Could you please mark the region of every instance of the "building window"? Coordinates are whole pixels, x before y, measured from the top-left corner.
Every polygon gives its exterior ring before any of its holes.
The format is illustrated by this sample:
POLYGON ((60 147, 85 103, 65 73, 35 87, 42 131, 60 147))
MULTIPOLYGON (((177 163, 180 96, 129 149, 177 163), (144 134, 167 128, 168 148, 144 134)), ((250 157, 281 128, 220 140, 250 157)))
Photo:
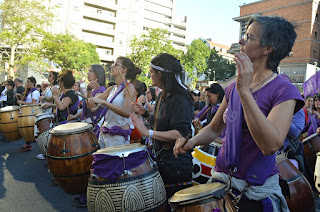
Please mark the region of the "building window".
POLYGON ((122 40, 119 40, 119 44, 122 44, 122 40))
POLYGON ((317 32, 315 32, 315 39, 317 39, 317 32))
POLYGON ((315 17, 315 20, 318 20, 318 12, 315 17))
POLYGON ((291 52, 288 54, 288 57, 293 57, 293 51, 289 51, 291 52))
POLYGON ((100 14, 102 14, 102 10, 101 9, 97 9, 97 13, 100 14))
POLYGON ((317 53, 318 52, 314 50, 313 53, 313 57, 316 57, 317 53))

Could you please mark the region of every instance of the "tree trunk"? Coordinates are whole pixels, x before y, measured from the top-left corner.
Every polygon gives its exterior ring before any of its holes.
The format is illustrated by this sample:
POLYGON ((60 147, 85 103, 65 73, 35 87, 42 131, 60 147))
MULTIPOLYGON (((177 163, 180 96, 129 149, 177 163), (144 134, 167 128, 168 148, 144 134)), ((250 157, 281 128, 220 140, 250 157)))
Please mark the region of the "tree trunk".
POLYGON ((14 44, 11 48, 11 52, 10 57, 9 65, 8 78, 14 78, 14 67, 15 51, 16 47, 14 44))

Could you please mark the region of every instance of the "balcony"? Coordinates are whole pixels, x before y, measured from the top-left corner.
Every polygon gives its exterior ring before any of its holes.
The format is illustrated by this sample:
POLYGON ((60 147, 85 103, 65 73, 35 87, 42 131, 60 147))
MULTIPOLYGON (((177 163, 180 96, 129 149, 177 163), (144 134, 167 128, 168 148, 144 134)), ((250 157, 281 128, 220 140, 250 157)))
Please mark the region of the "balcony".
POLYGON ((97 48, 96 50, 99 56, 100 60, 107 61, 114 61, 114 58, 113 57, 115 56, 107 54, 105 49, 103 49, 97 48))
POLYGON ((88 9, 90 8, 85 8, 83 14, 84 17, 100 20, 105 21, 105 22, 116 23, 116 18, 111 12, 109 13, 103 10, 95 9, 96 8, 88 9))
POLYGON ((185 17, 172 17, 172 21, 171 19, 173 25, 185 27, 187 26, 187 16, 183 16, 185 17))
POLYGON ((172 35, 169 37, 169 41, 170 40, 176 43, 183 44, 185 45, 186 41, 186 39, 185 38, 173 36, 172 35))
POLYGON ((83 23, 82 29, 88 31, 99 33, 105 34, 113 36, 115 36, 115 30, 107 24, 102 22, 96 22, 88 20, 84 20, 83 23))
POLYGON ((179 29, 174 27, 170 29, 169 28, 169 32, 171 32, 175 34, 181 35, 185 35, 184 36, 188 33, 187 32, 186 30, 179 29))
POLYGON ((230 48, 227 52, 230 54, 234 54, 238 52, 240 52, 240 44, 238 43, 233 43, 230 48))
POLYGON ((84 4, 86 5, 86 4, 104 8, 116 11, 118 8, 118 7, 115 2, 117 1, 114 0, 84 0, 84 4))
POLYGON ((102 37, 104 36, 95 36, 91 35, 93 36, 84 35, 83 38, 86 42, 89 42, 97 46, 100 46, 108 48, 113 49, 115 45, 114 42, 108 41, 107 38, 102 37))

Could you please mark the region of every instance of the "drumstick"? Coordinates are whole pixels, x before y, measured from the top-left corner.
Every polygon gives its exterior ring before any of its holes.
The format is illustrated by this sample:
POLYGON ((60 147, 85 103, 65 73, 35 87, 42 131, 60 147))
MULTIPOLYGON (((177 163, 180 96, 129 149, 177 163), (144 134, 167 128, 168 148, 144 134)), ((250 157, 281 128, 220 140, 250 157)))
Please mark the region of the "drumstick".
POLYGON ((319 133, 315 133, 303 139, 302 142, 303 143, 319 135, 317 134, 319 133))
POLYGON ((209 108, 200 116, 199 120, 201 120, 206 113, 211 109, 211 107, 207 107, 209 108))
POLYGON ((67 108, 68 118, 70 116, 69 109, 68 105, 67 108))
POLYGON ((188 141, 191 136, 191 134, 189 133, 186 138, 185 143, 181 146, 181 150, 183 148, 188 141))
POLYGON ((132 102, 136 102, 135 101, 130 92, 129 91, 129 90, 124 78, 123 77, 119 69, 118 72, 122 80, 129 95, 132 101, 132 102))
MULTIPOLYGON (((88 101, 88 98, 85 96, 79 93, 76 93, 76 95, 77 95, 88 101)), ((96 105, 103 108, 106 108, 104 105, 98 104, 96 105)))

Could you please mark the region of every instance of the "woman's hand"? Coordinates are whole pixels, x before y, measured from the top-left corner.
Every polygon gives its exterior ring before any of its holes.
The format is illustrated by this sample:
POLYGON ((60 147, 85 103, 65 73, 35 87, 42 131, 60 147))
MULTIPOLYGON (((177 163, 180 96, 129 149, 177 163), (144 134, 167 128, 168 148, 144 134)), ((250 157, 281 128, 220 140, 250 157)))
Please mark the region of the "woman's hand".
POLYGON ((320 118, 320 113, 318 111, 314 110, 311 112, 316 115, 319 120, 320 118))
POLYGON ((45 109, 49 108, 50 107, 48 103, 44 103, 40 105, 42 106, 41 107, 45 109))
POLYGON ((24 103, 24 101, 20 100, 19 100, 16 102, 20 105, 24 103))
POLYGON ((74 116, 75 118, 75 116, 71 114, 67 117, 68 122, 69 121, 75 120, 74 116))
POLYGON ((52 96, 58 96, 59 94, 59 88, 56 86, 54 86, 51 88, 52 96))
POLYGON ((88 87, 92 88, 94 90, 99 89, 100 85, 96 82, 98 81, 90 81, 90 84, 89 82, 88 87))
POLYGON ((252 83, 253 79, 253 72, 254 72, 253 68, 253 64, 250 59, 244 52, 240 52, 235 54, 234 60, 236 64, 238 72, 237 81, 236 85, 239 92, 242 91, 250 91, 250 87, 252 83))
POLYGON ((192 122, 196 128, 197 127, 200 125, 200 121, 199 118, 197 118, 193 120, 192 122))
POLYGON ((106 102, 106 101, 96 97, 93 97, 88 99, 88 103, 90 104, 94 103, 95 104, 101 104, 101 105, 106 102))
POLYGON ((136 102, 132 102, 132 108, 133 112, 139 114, 139 115, 143 115, 145 112, 146 111, 144 107, 141 103, 136 102))
POLYGON ((144 124, 144 122, 135 114, 131 114, 130 117, 131 118, 134 125, 140 133, 143 136, 147 136, 149 135, 149 131, 144 124))
POLYGON ((43 99, 45 99, 45 96, 40 96, 39 98, 39 102, 42 102, 43 99))
POLYGON ((173 154, 174 152, 175 157, 178 157, 179 154, 183 154, 189 151, 193 148, 194 148, 194 144, 193 144, 192 140, 188 140, 186 144, 186 139, 184 138, 180 138, 176 140, 175 145, 173 149, 173 154))

